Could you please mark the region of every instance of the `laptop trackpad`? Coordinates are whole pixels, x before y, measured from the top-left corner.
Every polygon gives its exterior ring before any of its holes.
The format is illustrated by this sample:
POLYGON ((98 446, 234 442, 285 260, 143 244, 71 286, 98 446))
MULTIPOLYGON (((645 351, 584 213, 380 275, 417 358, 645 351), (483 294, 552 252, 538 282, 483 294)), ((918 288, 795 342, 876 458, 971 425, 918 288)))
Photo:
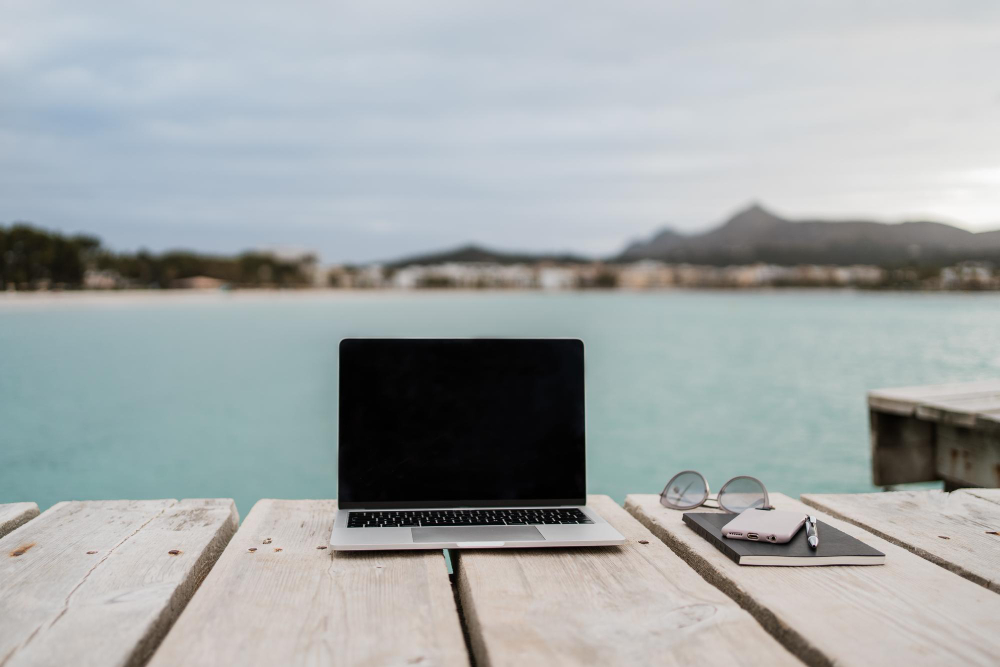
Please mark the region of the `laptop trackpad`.
POLYGON ((479 526, 457 527, 427 527, 411 527, 412 542, 419 543, 428 543, 445 542, 449 543, 464 542, 493 542, 516 541, 544 541, 545 539, 535 526, 479 526))

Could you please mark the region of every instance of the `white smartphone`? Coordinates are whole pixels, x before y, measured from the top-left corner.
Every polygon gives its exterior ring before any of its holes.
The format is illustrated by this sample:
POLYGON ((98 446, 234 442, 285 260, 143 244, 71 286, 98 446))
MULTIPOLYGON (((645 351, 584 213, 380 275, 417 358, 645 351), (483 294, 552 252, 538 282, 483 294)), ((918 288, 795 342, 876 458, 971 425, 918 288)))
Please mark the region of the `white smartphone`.
POLYGON ((763 510, 755 508, 751 508, 744 511, 722 528, 722 532, 725 538, 767 542, 778 544, 789 542, 802 527, 806 519, 806 514, 797 512, 770 510, 763 510))

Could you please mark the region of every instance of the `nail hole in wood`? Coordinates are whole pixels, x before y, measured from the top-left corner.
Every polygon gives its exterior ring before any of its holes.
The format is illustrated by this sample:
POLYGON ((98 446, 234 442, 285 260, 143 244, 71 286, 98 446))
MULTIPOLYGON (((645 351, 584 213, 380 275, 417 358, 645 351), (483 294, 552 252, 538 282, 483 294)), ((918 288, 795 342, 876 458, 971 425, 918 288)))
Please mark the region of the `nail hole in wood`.
POLYGON ((18 557, 22 555, 36 545, 36 542, 32 542, 20 546, 11 551, 9 555, 11 557, 18 557))

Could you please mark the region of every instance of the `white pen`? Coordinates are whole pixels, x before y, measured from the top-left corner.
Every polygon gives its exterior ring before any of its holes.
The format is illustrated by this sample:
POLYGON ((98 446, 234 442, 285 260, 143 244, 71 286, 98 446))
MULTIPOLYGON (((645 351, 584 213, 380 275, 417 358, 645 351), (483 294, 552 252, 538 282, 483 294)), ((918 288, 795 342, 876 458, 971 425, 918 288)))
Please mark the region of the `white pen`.
POLYGON ((805 524, 806 528, 807 540, 810 548, 815 549, 818 547, 819 542, 817 521, 815 516, 807 515, 805 524))

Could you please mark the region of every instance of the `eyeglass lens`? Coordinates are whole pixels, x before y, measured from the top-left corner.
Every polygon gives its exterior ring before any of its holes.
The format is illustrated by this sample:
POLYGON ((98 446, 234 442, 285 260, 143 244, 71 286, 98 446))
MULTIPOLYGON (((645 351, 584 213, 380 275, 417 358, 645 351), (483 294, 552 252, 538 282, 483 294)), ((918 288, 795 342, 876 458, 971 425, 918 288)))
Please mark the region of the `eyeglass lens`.
POLYGON ((663 493, 662 499, 671 506, 678 508, 691 508, 699 506, 706 499, 708 494, 704 478, 699 474, 692 472, 683 472, 671 479, 663 493))
POLYGON ((750 508, 762 507, 766 504, 764 488, 761 483, 754 479, 746 477, 732 479, 720 492, 718 497, 719 505, 726 510, 738 513, 750 508))

